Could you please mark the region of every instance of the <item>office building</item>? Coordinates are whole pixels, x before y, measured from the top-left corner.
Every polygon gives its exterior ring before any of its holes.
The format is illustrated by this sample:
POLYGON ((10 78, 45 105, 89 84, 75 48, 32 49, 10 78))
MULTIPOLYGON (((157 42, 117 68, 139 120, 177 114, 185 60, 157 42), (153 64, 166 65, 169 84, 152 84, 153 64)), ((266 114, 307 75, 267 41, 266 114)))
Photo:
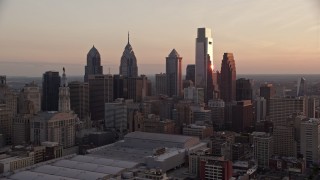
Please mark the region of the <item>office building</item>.
POLYGON ((160 116, 152 114, 148 114, 143 120, 143 132, 157 133, 170 134, 174 134, 175 130, 175 124, 172 120, 166 119, 161 120, 160 116))
POLYGON ((208 109, 212 110, 211 111, 212 124, 213 124, 215 128, 220 129, 224 129, 225 125, 225 104, 223 100, 219 99, 217 100, 210 100, 208 103, 208 109))
POLYGON ((297 143, 295 140, 295 131, 294 127, 288 125, 286 126, 276 126, 273 128, 274 146, 274 154, 276 155, 288 157, 296 157, 297 155, 297 143))
POLYGON ((43 74, 42 91, 42 111, 58 111, 59 104, 59 95, 60 79, 59 72, 49 71, 48 71, 43 74))
POLYGON ((166 68, 167 90, 167 94, 169 97, 176 96, 181 96, 182 94, 183 89, 182 88, 182 58, 174 48, 170 53, 166 59, 166 68))
POLYGON ((97 49, 93 46, 90 50, 87 55, 87 66, 86 64, 85 69, 84 82, 88 82, 89 76, 90 75, 102 75, 103 73, 103 67, 101 65, 101 59, 100 54, 97 49))
POLYGON ((124 51, 121 58, 120 66, 119 70, 119 74, 125 77, 138 77, 138 71, 137 60, 135 56, 134 52, 131 45, 129 41, 129 32, 128 34, 128 41, 124 51))
POLYGON ((233 131, 238 132, 247 132, 253 129, 253 106, 250 100, 246 100, 242 101, 237 101, 237 104, 233 105, 232 108, 232 126, 233 131))
POLYGON ((248 79, 242 78, 236 80, 236 100, 238 101, 247 100, 251 100, 252 102, 253 96, 253 91, 252 87, 253 85, 253 81, 248 79))
POLYGON ((187 88, 184 88, 184 100, 190 100, 192 103, 197 104, 204 104, 204 89, 202 88, 197 88, 192 86, 191 88, 191 86, 187 88))
POLYGON ((167 93, 167 75, 164 73, 159 73, 161 74, 157 74, 155 75, 156 81, 156 95, 166 95, 167 93))
POLYGON ((212 99, 211 96, 213 97, 213 91, 212 70, 212 66, 211 66, 213 59, 213 41, 211 33, 211 29, 207 28, 198 28, 197 36, 196 40, 195 67, 195 86, 198 88, 203 88, 205 92, 205 102, 206 102, 210 99, 212 99))
POLYGON ((192 114, 191 124, 192 123, 200 122, 204 123, 208 123, 207 124, 211 123, 211 111, 206 109, 203 108, 205 107, 198 105, 194 105, 190 106, 190 107, 192 114))
POLYGON ((123 99, 116 99, 116 101, 111 103, 106 103, 105 106, 105 128, 115 130, 118 132, 122 133, 126 133, 128 127, 127 126, 127 107, 123 99))
POLYGON ((273 154, 273 137, 268 134, 261 132, 257 133, 255 133, 253 137, 253 147, 254 159, 258 162, 258 166, 264 168, 269 167, 269 159, 273 154))
POLYGON ((233 173, 232 166, 232 162, 228 160, 226 160, 222 159, 224 158, 206 155, 204 156, 200 156, 199 167, 199 177, 201 180, 208 179, 222 180, 229 179, 231 178, 233 173))
POLYGON ((254 112, 255 118, 254 118, 256 122, 260 122, 261 121, 266 120, 267 106, 267 102, 265 98, 263 97, 257 97, 254 102, 254 112))
POLYGON ((305 102, 304 98, 293 98, 290 97, 286 98, 273 98, 269 99, 269 120, 273 122, 274 126, 282 125, 286 125, 286 121, 287 117, 293 113, 301 113, 305 114, 304 109, 305 111, 305 102))
POLYGON ((184 135, 191 136, 195 136, 200 138, 198 139, 204 139, 209 137, 213 135, 213 128, 208 126, 202 126, 194 124, 189 124, 191 125, 185 125, 183 128, 182 134, 184 135))
POLYGON ((32 103, 33 109, 34 107, 34 112, 37 113, 40 111, 41 111, 41 94, 39 86, 33 81, 33 82, 26 84, 21 91, 19 95, 19 112, 21 112, 26 111, 23 109, 27 107, 24 106, 24 102, 27 101, 31 101, 32 103))
POLYGON ((112 75, 90 75, 89 78, 89 105, 91 117, 92 121, 103 123, 104 123, 105 113, 105 103, 112 102, 113 102, 113 79, 112 75))
POLYGON ((89 107, 89 84, 86 82, 85 82, 74 81, 69 83, 70 95, 70 102, 71 110, 75 112, 81 120, 82 120, 89 117, 90 112, 89 107))
POLYGON ((260 97, 264 97, 262 98, 266 99, 267 107, 267 115, 269 115, 270 99, 271 98, 275 97, 276 95, 276 91, 275 87, 271 84, 265 84, 260 86, 260 97))
POLYGON ((12 126, 13 122, 13 118, 11 110, 4 104, 0 104, 0 134, 3 134, 5 140, 5 144, 10 145, 8 144, 12 144, 13 136, 13 131, 12 126))
POLYGON ((221 80, 219 85, 220 89, 220 98, 226 102, 231 102, 236 100, 236 67, 234 57, 232 53, 224 53, 221 66, 221 80))
POLYGON ((13 118, 13 144, 15 145, 19 145, 28 144, 30 141, 30 121, 33 117, 33 114, 19 114, 13 118))
POLYGON ((314 163, 316 163, 316 164, 320 162, 320 149, 319 151, 320 143, 320 135, 319 137, 320 131, 320 120, 318 119, 310 118, 301 122, 300 136, 301 140, 300 145, 300 152, 306 160, 307 166, 309 166, 314 163))
POLYGON ((195 69, 196 65, 194 64, 188 64, 186 68, 186 76, 185 80, 189 80, 193 82, 194 84, 195 82, 195 69))
POLYGON ((139 76, 141 77, 131 77, 125 78, 124 85, 124 89, 125 99, 132 99, 136 102, 142 102, 143 99, 147 96, 148 92, 148 78, 144 75, 139 76))

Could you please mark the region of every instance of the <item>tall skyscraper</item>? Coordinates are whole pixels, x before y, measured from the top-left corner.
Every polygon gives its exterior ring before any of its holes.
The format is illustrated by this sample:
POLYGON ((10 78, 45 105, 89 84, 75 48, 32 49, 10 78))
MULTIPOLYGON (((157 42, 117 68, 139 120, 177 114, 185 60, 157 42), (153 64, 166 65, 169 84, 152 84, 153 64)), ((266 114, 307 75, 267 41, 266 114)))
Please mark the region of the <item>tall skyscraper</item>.
POLYGON ((232 53, 224 53, 222 61, 221 70, 221 79, 219 87, 220 87, 220 91, 221 99, 222 99, 226 102, 236 101, 236 67, 234 57, 232 53))
POLYGON ((191 80, 194 84, 195 82, 195 66, 196 68, 195 64, 188 64, 186 68, 186 80, 191 80))
POLYGON ((48 71, 43 74, 42 91, 42 110, 45 111, 58 111, 59 104, 58 103, 59 99, 59 95, 60 79, 59 72, 49 71, 48 71))
POLYGON ((307 94, 307 84, 306 79, 302 77, 302 79, 301 77, 298 81, 297 88, 297 95, 298 97, 302 96, 306 96, 307 94))
MULTIPOLYGON (((195 71, 195 86, 199 88, 203 88, 205 91, 205 102, 207 102, 209 98, 208 99, 208 94, 213 94, 212 89, 208 89, 208 85, 212 87, 213 85, 212 78, 208 77, 208 69, 211 68, 211 65, 213 57, 213 40, 211 36, 211 29, 207 28, 198 28, 197 36, 196 41, 196 51, 195 60, 196 64, 195 71)), ((211 77, 212 75, 212 70, 211 72, 211 77)))
POLYGON ((89 79, 89 102, 91 117, 92 121, 104 123, 105 113, 105 109, 104 107, 106 102, 113 102, 113 76, 111 75, 90 75, 88 81, 89 79))
POLYGON ((102 75, 103 73, 103 67, 101 65, 101 59, 100 54, 97 49, 93 46, 90 50, 87 55, 87 65, 85 67, 85 72, 84 81, 87 82, 88 82, 88 76, 91 75, 102 75))
POLYGON ((258 122, 263 121, 261 120, 266 120, 267 106, 266 99, 265 99, 262 97, 257 97, 255 100, 254 104, 255 116, 255 121, 258 122))
POLYGON ((252 82, 253 81, 248 79, 242 78, 236 80, 236 100, 238 101, 247 100, 251 100, 252 102, 253 95, 252 82))
POLYGON ((182 58, 174 48, 166 59, 166 66, 167 86, 167 95, 171 97, 174 96, 181 96, 182 92, 182 58))
POLYGON ((119 74, 124 76, 125 77, 138 77, 138 71, 137 60, 135 56, 134 52, 131 45, 129 41, 129 32, 128 34, 128 42, 123 53, 122 58, 121 56, 121 61, 119 70, 119 74))

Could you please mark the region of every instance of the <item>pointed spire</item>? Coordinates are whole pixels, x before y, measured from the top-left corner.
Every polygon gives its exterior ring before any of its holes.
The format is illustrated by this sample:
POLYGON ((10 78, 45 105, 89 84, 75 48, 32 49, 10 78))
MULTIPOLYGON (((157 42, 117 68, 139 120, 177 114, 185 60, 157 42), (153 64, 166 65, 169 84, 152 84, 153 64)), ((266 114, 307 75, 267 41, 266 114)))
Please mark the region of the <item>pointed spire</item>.
POLYGON ((128 30, 128 44, 131 44, 129 43, 129 39, 130 37, 129 38, 130 35, 128 30))
POLYGON ((67 79, 65 72, 65 68, 63 66, 63 72, 61 81, 61 85, 59 86, 63 87, 67 87, 68 86, 67 79))

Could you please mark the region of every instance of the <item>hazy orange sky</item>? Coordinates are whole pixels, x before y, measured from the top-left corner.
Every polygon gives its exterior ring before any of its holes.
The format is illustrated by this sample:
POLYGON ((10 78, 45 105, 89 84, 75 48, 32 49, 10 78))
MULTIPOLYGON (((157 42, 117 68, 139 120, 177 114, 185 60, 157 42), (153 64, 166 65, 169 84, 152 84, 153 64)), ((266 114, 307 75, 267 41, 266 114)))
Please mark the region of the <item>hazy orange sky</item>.
POLYGON ((0 74, 13 75, 41 76, 44 71, 51 70, 61 70, 63 65, 67 67, 67 72, 71 75, 83 75, 86 56, 93 44, 100 51, 105 74, 110 67, 111 73, 118 73, 121 55, 127 42, 127 32, 130 31, 130 41, 136 54, 140 74, 153 74, 165 71, 165 58, 174 47, 182 57, 184 66, 195 63, 195 40, 198 27, 209 27, 213 30, 214 50, 214 57, 213 62, 216 69, 220 69, 223 52, 230 52, 234 53, 238 73, 244 74, 265 73, 320 73, 320 4, 318 0, 138 0, 111 0, 107 1, 97 0, 0 0, 0 74))

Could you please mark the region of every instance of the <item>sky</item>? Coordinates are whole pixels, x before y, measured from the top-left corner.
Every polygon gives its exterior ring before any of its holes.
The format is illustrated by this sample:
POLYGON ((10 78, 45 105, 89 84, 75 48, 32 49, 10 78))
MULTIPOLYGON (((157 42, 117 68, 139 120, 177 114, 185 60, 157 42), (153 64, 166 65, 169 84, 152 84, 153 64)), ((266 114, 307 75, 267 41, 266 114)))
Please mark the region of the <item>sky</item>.
POLYGON ((211 28, 213 33, 214 52, 213 63, 216 70, 220 69, 223 52, 230 52, 234 54, 238 74, 320 74, 320 0, 182 0, 57 0, 0 0, 0 74, 11 76, 41 76, 45 71, 52 70, 62 71, 63 66, 69 75, 83 75, 87 52, 94 45, 100 52, 105 73, 115 74, 119 72, 120 59, 127 41, 127 34, 130 30, 130 42, 136 55, 140 74, 152 74, 165 72, 165 58, 174 47, 183 58, 183 64, 184 74, 186 65, 195 63, 195 40, 198 28, 203 27, 211 28))

